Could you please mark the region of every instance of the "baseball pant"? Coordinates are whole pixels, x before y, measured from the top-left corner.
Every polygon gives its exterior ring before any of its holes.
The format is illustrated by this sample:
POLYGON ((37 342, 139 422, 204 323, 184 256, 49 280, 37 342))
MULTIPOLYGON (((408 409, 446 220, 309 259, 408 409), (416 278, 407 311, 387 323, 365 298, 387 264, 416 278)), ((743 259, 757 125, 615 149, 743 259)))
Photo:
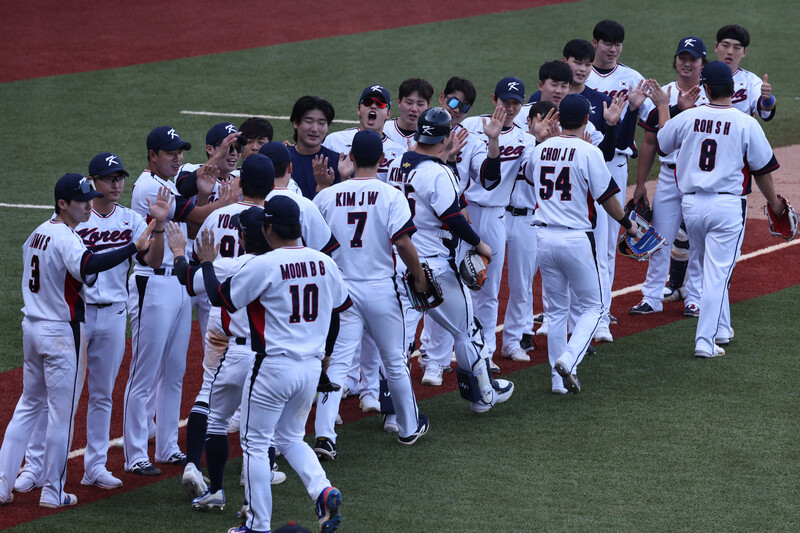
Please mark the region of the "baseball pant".
MULTIPOLYGON (((541 227, 538 233, 538 259, 543 284, 547 284, 548 314, 548 356, 552 369, 560 359, 574 375, 577 367, 583 357, 601 320, 603 309, 600 275, 596 259, 597 252, 593 232, 546 227, 541 227), (570 289, 581 310, 581 314, 574 326, 571 336, 567 343, 567 327, 570 289)), ((561 384, 560 376, 553 374, 553 386, 561 384)))
POLYGON ((246 376, 252 366, 254 355, 249 345, 238 345, 235 339, 231 339, 227 351, 219 361, 209 387, 209 409, 207 433, 217 435, 227 435, 227 428, 234 414, 241 404, 243 388, 246 376))
POLYGON ((35 320, 25 317, 22 322, 24 359, 23 364, 23 391, 5 433, 0 451, 0 493, 7 499, 10 495, 32 434, 43 412, 47 417, 44 438, 43 469, 43 486, 39 502, 61 505, 65 497, 64 485, 66 477, 66 468, 72 436, 75 410, 82 385, 80 374, 81 358, 85 359, 85 340, 82 323, 72 322, 35 320))
POLYGON ((316 501, 320 493, 331 485, 311 446, 304 442, 305 426, 315 394, 321 370, 321 362, 315 358, 299 360, 283 355, 256 355, 253 367, 246 377, 242 398, 241 438, 245 484, 245 497, 251 508, 245 525, 252 530, 269 532, 272 509, 271 476, 269 449, 273 442, 301 479, 312 501, 316 501))
POLYGON ((191 309, 189 297, 184 288, 174 276, 154 276, 132 275, 129 281, 129 292, 128 309, 131 320, 132 340, 132 357, 129 376, 126 388, 123 415, 123 446, 126 471, 139 461, 148 460, 148 395, 155 389, 156 437, 155 458, 156 462, 165 462, 174 454, 180 452, 177 441, 182 385, 191 326, 191 309))
POLYGON ((533 321, 533 281, 537 266, 537 227, 533 225, 533 214, 522 216, 516 216, 506 213, 507 236, 507 250, 508 266, 507 271, 509 295, 504 318, 504 328, 502 334, 504 352, 508 352, 515 347, 519 348, 523 333, 531 333, 533 321))
POLYGON ((471 222, 476 232, 485 243, 491 247, 493 254, 492 260, 487 269, 487 279, 481 290, 471 292, 475 315, 481 322, 489 354, 493 354, 496 349, 496 330, 498 317, 499 301, 498 297, 502 276, 505 257, 506 236, 505 207, 486 207, 471 203, 467 207, 471 222))
POLYGON ((436 363, 442 367, 446 368, 450 367, 452 361, 453 347, 453 337, 447 330, 434 320, 430 314, 425 314, 423 320, 423 329, 420 341, 425 348, 425 352, 427 355, 428 361, 436 363))
MULTIPOLYGON (((364 335, 365 330, 372 336, 382 360, 388 387, 395 409, 400 436, 409 436, 418 429, 419 421, 418 412, 408 367, 402 309, 394 279, 386 280, 347 280, 348 290, 354 305, 340 314, 339 331, 327 373, 330 380, 335 383, 342 383, 352 363, 353 356, 364 335)), ((335 442, 336 438, 334 427, 342 395, 341 390, 320 395, 317 402, 317 413, 315 423, 316 436, 328 438, 335 442)), ((362 348, 361 360, 363 365, 365 354, 362 348)))
MULTIPOLYGON (((598 208, 598 217, 602 216, 607 219, 607 226, 605 248, 605 263, 607 271, 607 278, 603 287, 603 298, 606 314, 610 314, 610 308, 612 301, 611 295, 615 274, 615 266, 617 254, 617 246, 620 234, 620 225, 604 209, 598 208)), ((626 188, 628 181, 628 159, 627 155, 617 153, 611 161, 606 164, 620 191, 616 197, 623 207, 626 203, 626 188)), ((600 326, 609 326, 609 317, 605 316, 600 326)))
POLYGON ((727 194, 699 192, 697 193, 684 195, 682 203, 687 231, 691 245, 690 255, 694 253, 703 266, 702 293, 700 303, 701 312, 698 321, 695 340, 695 350, 713 354, 716 335, 723 315, 727 315, 729 323, 730 313, 728 299, 728 286, 743 239, 746 214, 746 198, 727 194))

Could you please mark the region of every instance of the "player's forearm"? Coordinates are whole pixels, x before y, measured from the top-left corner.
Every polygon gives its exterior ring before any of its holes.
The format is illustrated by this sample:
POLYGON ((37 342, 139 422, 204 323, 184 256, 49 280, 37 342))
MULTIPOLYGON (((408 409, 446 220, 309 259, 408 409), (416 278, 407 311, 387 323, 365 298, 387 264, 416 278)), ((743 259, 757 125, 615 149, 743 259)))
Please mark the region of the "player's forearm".
POLYGON ((774 188, 772 173, 765 173, 767 174, 753 176, 758 188, 769 204, 774 213, 779 214, 783 207, 781 202, 778 198, 774 188))
POLYGON ((636 182, 637 187, 644 186, 650 171, 651 170, 655 160, 656 150, 656 136, 655 132, 646 131, 642 144, 639 151, 639 155, 637 167, 636 182))
POLYGON ((479 180, 480 184, 487 190, 491 190, 495 188, 499 185, 501 178, 501 165, 499 156, 494 157, 487 157, 482 166, 480 171, 479 180))
POLYGON ((120 264, 129 258, 137 252, 135 243, 131 242, 125 246, 111 251, 100 253, 92 253, 87 251, 82 259, 81 272, 83 277, 108 270, 120 264))
POLYGON ((615 156, 617 140, 616 133, 617 127, 615 126, 608 125, 603 139, 598 146, 603 154, 605 162, 611 161, 615 156))
POLYGON ((180 254, 181 255, 175 255, 173 265, 173 269, 179 281, 182 285, 187 286, 188 280, 188 263, 184 255, 180 254))
POLYGON ((152 238, 149 247, 145 252, 144 259, 148 267, 152 268, 156 268, 160 267, 163 261, 164 247, 164 234, 163 221, 161 224, 162 228, 158 228, 158 223, 153 231, 152 238))
POLYGON ((199 228, 207 217, 217 209, 218 209, 224 206, 221 202, 213 202, 209 204, 200 206, 196 205, 185 218, 185 222, 196 225, 199 228))
POLYGON ((624 228, 628 231, 632 226, 632 221, 626 216, 622 206, 615 196, 611 196, 610 198, 601 204, 605 211, 624 228))
POLYGON ((217 307, 222 307, 224 304, 220 294, 220 284, 217 278, 214 270, 213 263, 209 261, 204 261, 201 266, 203 273, 203 279, 207 295, 211 304, 217 307))
POLYGON ((410 272, 415 279, 423 279, 424 276, 416 248, 408 235, 404 235, 395 241, 395 245, 399 256, 410 272))

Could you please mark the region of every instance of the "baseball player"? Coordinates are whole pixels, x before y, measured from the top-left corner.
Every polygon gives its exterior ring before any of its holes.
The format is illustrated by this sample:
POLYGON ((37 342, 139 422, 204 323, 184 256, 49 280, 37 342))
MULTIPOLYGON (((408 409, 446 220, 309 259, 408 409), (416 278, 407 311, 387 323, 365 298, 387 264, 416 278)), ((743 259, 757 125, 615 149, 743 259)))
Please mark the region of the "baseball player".
POLYGON ((385 182, 388 181, 388 168, 392 161, 398 158, 407 150, 407 146, 399 145, 383 133, 385 123, 391 116, 391 100, 389 91, 381 85, 372 85, 365 88, 362 92, 356 110, 359 117, 359 126, 332 133, 325 138, 323 146, 341 154, 348 154, 352 145, 352 139, 359 130, 370 129, 382 135, 385 158, 378 171, 378 178, 385 182))
MULTIPOLYGON (((132 342, 132 357, 126 390, 123 414, 123 447, 126 471, 139 475, 159 475, 161 471, 150 462, 147 451, 148 425, 147 398, 152 391, 156 396, 156 461, 185 466, 187 461, 177 444, 178 426, 182 384, 191 325, 189 297, 174 275, 172 254, 165 244, 162 265, 156 269, 136 264, 128 283, 129 295, 127 305, 131 320, 132 342)), ((132 196, 132 209, 144 216, 148 199, 154 199, 161 187, 168 187, 176 198, 169 215, 172 220, 200 225, 215 210, 233 203, 235 194, 232 188, 225 186, 219 188, 219 201, 200 206, 178 195, 175 184, 169 180, 179 172, 183 158, 183 150, 191 149, 191 144, 182 140, 173 128, 162 126, 151 131, 147 138, 148 166, 135 183, 132 196)), ((208 166, 197 172, 198 196, 207 198, 217 184, 208 166)))
MULTIPOLYGON (((294 140, 296 144, 289 148, 293 165, 292 178, 299 186, 303 196, 312 200, 316 193, 318 177, 325 180, 329 183, 337 183, 340 179, 339 165, 344 156, 322 145, 327 135, 329 126, 333 122, 335 115, 334 107, 326 100, 318 96, 307 95, 298 99, 294 104, 290 117, 294 130, 294 140)), ((349 172, 344 175, 349 177, 349 172)))
POLYGON ((559 111, 562 135, 548 139, 537 146, 528 159, 525 174, 527 180, 537 184, 538 207, 534 215, 534 223, 538 225, 538 259, 543 285, 548 287, 545 296, 548 300, 548 355, 552 369, 552 393, 580 392, 576 370, 588 347, 604 312, 593 230, 597 216, 593 198, 632 235, 637 235, 637 227, 625 215, 616 197, 618 187, 610 175, 600 150, 582 139, 590 112, 589 100, 579 94, 569 94, 560 102, 559 111), (581 314, 567 343, 567 325, 570 289, 579 302, 581 314))
POLYGON ((768 75, 764 74, 763 80, 753 73, 739 67, 740 61, 746 56, 750 40, 749 32, 743 27, 738 25, 727 25, 720 28, 716 34, 715 51, 718 60, 725 62, 730 68, 733 74, 734 84, 734 91, 732 102, 734 107, 752 116, 757 113, 765 121, 772 120, 775 115, 776 103, 771 86, 768 82, 768 75))
MULTIPOLYGON (((392 166, 400 166, 400 179, 412 210, 416 230, 412 239, 421 259, 428 264, 441 287, 444 300, 442 304, 428 311, 432 318, 452 335, 458 364, 457 375, 462 396, 470 402, 470 408, 477 413, 485 413, 496 404, 506 402, 513 392, 513 382, 492 379, 490 368, 491 353, 487 348, 480 322, 472 313, 472 299, 461 279, 456 264, 456 248, 459 238, 485 257, 492 258, 492 250, 475 232, 462 214, 459 199, 459 181, 450 167, 443 163, 440 156, 447 155, 448 145, 454 141, 455 133, 451 133, 452 123, 449 114, 442 107, 427 109, 419 119, 415 151, 409 152, 392 166)), ((499 117, 503 109, 497 110, 492 120, 483 120, 483 128, 491 138, 497 135, 502 127, 499 117)))
MULTIPOLYGON (((706 47, 701 39, 691 36, 679 40, 674 60, 674 66, 679 78, 663 88, 670 96, 670 114, 709 102, 699 84, 701 68, 706 64, 706 47)), ((675 240, 681 221, 681 194, 675 183, 676 154, 660 155, 661 167, 652 205, 653 217, 651 223, 669 244, 675 240)), ((628 311, 632 315, 643 315, 662 311, 663 290, 668 274, 670 251, 669 247, 662 247, 650 257, 645 281, 642 286, 642 300, 628 311)), ((648 112, 648 121, 639 123, 645 130, 637 171, 637 182, 633 198, 634 202, 647 201, 647 194, 644 183, 655 158, 657 146, 656 138, 658 113, 648 112)), ((687 296, 684 315, 697 318, 699 312, 699 269, 690 267, 686 290, 687 296)), ((653 108, 651 101, 643 107, 653 108)))
POLYGON ((242 399, 241 441, 244 454, 245 495, 250 507, 245 524, 229 531, 269 531, 272 504, 268 450, 273 439, 281 453, 300 476, 312 501, 316 501, 321 531, 336 531, 341 519, 338 509, 341 502, 341 493, 330 484, 314 452, 303 440, 305 425, 317 388, 326 341, 332 317, 352 305, 337 265, 330 257, 300 245, 300 212, 296 203, 288 197, 276 196, 265 203, 263 231, 273 251, 253 258, 235 274, 220 285, 217 281, 212 263, 208 261, 202 263, 204 283, 212 303, 223 306, 231 314, 246 306, 249 319, 251 347, 256 354, 254 363, 246 378, 242 399))
POLYGON ((83 372, 80 368, 86 360, 84 329, 85 307, 81 292, 83 284, 92 285, 97 281, 97 274, 121 264, 138 251, 147 249, 156 220, 152 220, 137 240, 103 254, 93 254, 73 229, 80 223, 88 221, 92 207, 91 199, 103 196, 93 189, 89 180, 80 174, 71 173, 61 177, 55 185, 55 216, 38 226, 23 245, 23 276, 21 284, 24 304, 23 334, 24 366, 23 391, 5 433, 0 451, 0 505, 13 502, 12 487, 22 462, 28 442, 41 414, 46 412, 47 424, 44 438, 43 487, 39 502, 41 507, 52 508, 76 505, 76 496, 65 492, 66 467, 72 434, 75 409, 82 384, 83 372))
POLYGON ((424 79, 416 78, 404 80, 399 87, 397 105, 400 113, 399 117, 386 121, 383 128, 383 133, 398 145, 408 147, 416 131, 417 122, 420 115, 429 107, 433 93, 433 86, 424 79))
MULTIPOLYGON (((510 196, 518 175, 524 150, 534 142, 534 138, 515 124, 514 120, 524 101, 525 87, 520 79, 506 76, 497 83, 491 99, 496 108, 506 112, 498 139, 500 158, 500 180, 493 182, 473 182, 465 193, 470 221, 495 254, 487 270, 487 281, 481 290, 472 292, 475 315, 482 325, 488 352, 493 355, 496 348, 496 330, 499 301, 498 296, 505 258, 505 248, 507 236, 506 209, 509 205, 510 196)), ((466 118, 462 123, 466 129, 488 143, 489 138, 484 126, 484 116, 466 118)), ((512 357, 518 352, 506 352, 506 356, 512 357)), ((518 332, 521 339, 522 330, 518 332)))
MULTIPOLYGON (((399 190, 377 179, 377 171, 384 156, 382 140, 378 132, 363 129, 354 135, 350 155, 354 163, 354 178, 319 192, 313 200, 343 246, 332 255, 342 272, 354 305, 340 315, 339 329, 327 373, 332 382, 340 383, 344 380, 366 329, 377 345, 397 419, 400 444, 412 445, 430 429, 427 416, 418 413, 408 366, 402 308, 398 293, 401 286, 396 277, 392 244, 396 247, 399 256, 412 274, 419 289, 424 292, 428 284, 411 238, 414 228, 411 212, 407 201, 399 190)), ((317 403, 315 451, 320 457, 337 459, 335 424, 341 398, 341 390, 319 396, 317 403)))
POLYGON ((725 351, 714 342, 717 337, 729 338, 729 316, 728 286, 742 242, 747 208, 747 196, 751 191, 751 175, 774 213, 782 213, 784 208, 773 188, 772 172, 780 167, 758 121, 747 114, 739 112, 733 105, 734 77, 727 63, 716 61, 705 66, 702 71, 702 83, 710 104, 685 111, 667 122, 658 133, 659 151, 666 153, 677 152, 675 178, 682 197, 681 204, 691 245, 690 256, 697 256, 702 267, 702 294, 700 304, 703 311, 699 316, 695 340, 695 357, 706 358, 724 355, 725 351))
MULTIPOLYGON (((203 383, 192 407, 187 424, 187 445, 186 449, 187 461, 182 479, 182 484, 193 499, 208 490, 200 473, 202 454, 207 438, 207 422, 210 406, 209 396, 219 363, 228 349, 230 334, 226 332, 224 324, 229 318, 224 318, 219 307, 212 307, 209 316, 208 326, 205 337, 203 367, 203 383)), ((274 165, 264 156, 257 154, 245 160, 241 168, 240 181, 242 193, 242 200, 217 210, 203 222, 199 232, 212 232, 215 246, 219 248, 219 257, 224 258, 235 258, 244 254, 244 248, 240 240, 239 226, 234 223, 235 217, 242 212, 254 206, 261 206, 274 187, 274 165)), ((189 296, 200 295, 206 299, 204 292, 191 290, 196 284, 189 286, 189 296)), ((195 250, 193 262, 197 260, 195 250)))
POLYGON ((245 120, 239 127, 240 136, 241 155, 242 161, 255 154, 266 143, 272 141, 274 134, 274 130, 271 124, 267 119, 259 117, 252 117, 245 120))

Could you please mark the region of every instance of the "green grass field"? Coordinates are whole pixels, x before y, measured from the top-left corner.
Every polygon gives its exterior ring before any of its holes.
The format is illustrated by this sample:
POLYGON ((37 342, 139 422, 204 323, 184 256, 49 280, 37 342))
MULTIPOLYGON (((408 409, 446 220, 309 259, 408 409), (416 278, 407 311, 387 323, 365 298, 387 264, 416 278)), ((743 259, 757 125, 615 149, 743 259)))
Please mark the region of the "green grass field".
MULTIPOLYGON (((344 427, 340 437, 341 460, 325 467, 345 496, 343 531, 549 531, 572 530, 635 531, 715 530, 719 531, 800 530, 797 363, 800 341, 794 312, 800 289, 795 288, 734 305, 733 318, 737 336, 725 358, 697 362, 684 347, 691 345, 694 321, 683 321, 603 345, 600 355, 581 364, 583 393, 575 397, 551 397, 546 367, 530 368, 512 375, 518 389, 510 402, 484 417, 473 417, 455 392, 420 403, 433 420, 431 434, 409 450, 396 445, 372 417, 344 427)), ((712 50, 716 29, 734 21, 749 28, 753 42, 742 66, 760 75, 768 73, 778 101, 778 117, 764 128, 774 147, 798 143, 800 75, 787 66, 788 49, 794 41, 800 10, 795 0, 782 0, 758 5, 740 0, 722 2, 585 1, 515 12, 101 71, 0 84, 3 203, 51 205, 55 180, 65 172, 86 172, 89 159, 101 150, 117 152, 132 175, 122 202, 127 203, 135 177, 146 164, 145 137, 154 126, 170 124, 195 145, 185 160, 201 163, 206 129, 225 118, 181 114, 185 110, 287 116, 297 97, 317 93, 334 103, 338 118, 351 120, 362 87, 380 82, 393 92, 405 77, 425 77, 439 92, 452 74, 472 79, 480 93, 473 113, 488 112, 494 83, 507 74, 521 77, 532 94, 541 62, 560 58, 563 44, 575 37, 590 38, 594 23, 608 17, 624 23, 627 33, 621 61, 664 83, 675 78, 670 65, 679 37, 699 35, 712 50)), ((222 514, 192 512, 176 478, 19 526, 14 531, 222 531, 236 523, 234 513, 242 494, 237 484, 239 459, 229 467, 229 508, 222 514)), ((21 245, 33 229, 50 215, 47 210, 0 207, 0 322, 0 372, 21 366, 21 245)), ((290 480, 275 489, 274 525, 293 519, 312 525, 313 508, 296 475, 283 463, 290 480)), ((292 138, 289 121, 273 120, 277 140, 292 138)))
MULTIPOLYGON (((769 334, 796 328, 796 319, 788 313, 776 314, 773 309, 791 309, 800 292, 796 287, 733 306, 733 317, 750 317, 736 322, 736 336, 724 358, 698 361, 690 355, 695 321, 685 320, 603 345, 598 355, 584 360, 580 370, 584 391, 578 396, 554 396, 549 393, 549 370, 540 365, 510 374, 518 389, 511 399, 485 416, 474 416, 454 391, 419 403, 432 422, 430 434, 410 449, 397 445, 393 437, 381 431, 377 415, 342 427, 339 436, 340 460, 324 464, 329 477, 343 492, 343 532, 627 531, 796 531, 800 526, 800 464, 797 445, 797 336, 769 334)), ((228 506, 223 513, 199 513, 192 510, 177 477, 12 529, 21 532, 55 529, 61 531, 221 531, 236 524, 235 513, 244 494, 238 482, 240 459, 230 462, 226 482, 228 506)), ((291 519, 307 526, 314 524, 313 506, 296 474, 280 459, 289 480, 273 489, 275 527, 291 519)))

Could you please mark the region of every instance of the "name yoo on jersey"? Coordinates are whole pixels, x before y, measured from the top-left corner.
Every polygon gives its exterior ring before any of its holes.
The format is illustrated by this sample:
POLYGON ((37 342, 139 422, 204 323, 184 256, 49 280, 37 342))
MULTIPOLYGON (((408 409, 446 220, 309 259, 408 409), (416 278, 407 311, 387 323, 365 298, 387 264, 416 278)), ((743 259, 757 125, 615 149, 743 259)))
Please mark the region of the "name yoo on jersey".
POLYGON ((730 122, 725 122, 708 119, 695 119, 694 126, 694 131, 701 133, 711 133, 729 135, 731 124, 730 122))
POLYGON ((132 239, 132 229, 126 229, 121 231, 117 230, 108 230, 100 231, 99 228, 83 228, 76 231, 87 247, 92 247, 96 249, 98 246, 107 247, 112 247, 116 245, 129 243, 132 239), (108 246, 98 245, 102 243, 108 246))
POLYGON ((287 280, 301 278, 314 277, 318 275, 322 276, 326 275, 326 269, 323 261, 316 262, 312 261, 301 262, 282 264, 280 266, 281 276, 282 280, 287 280))
POLYGON ((357 203, 356 192, 336 192, 336 207, 350 207, 358 205, 360 206, 365 205, 374 205, 376 204, 379 193, 378 191, 367 191, 366 193, 362 191, 357 203))

